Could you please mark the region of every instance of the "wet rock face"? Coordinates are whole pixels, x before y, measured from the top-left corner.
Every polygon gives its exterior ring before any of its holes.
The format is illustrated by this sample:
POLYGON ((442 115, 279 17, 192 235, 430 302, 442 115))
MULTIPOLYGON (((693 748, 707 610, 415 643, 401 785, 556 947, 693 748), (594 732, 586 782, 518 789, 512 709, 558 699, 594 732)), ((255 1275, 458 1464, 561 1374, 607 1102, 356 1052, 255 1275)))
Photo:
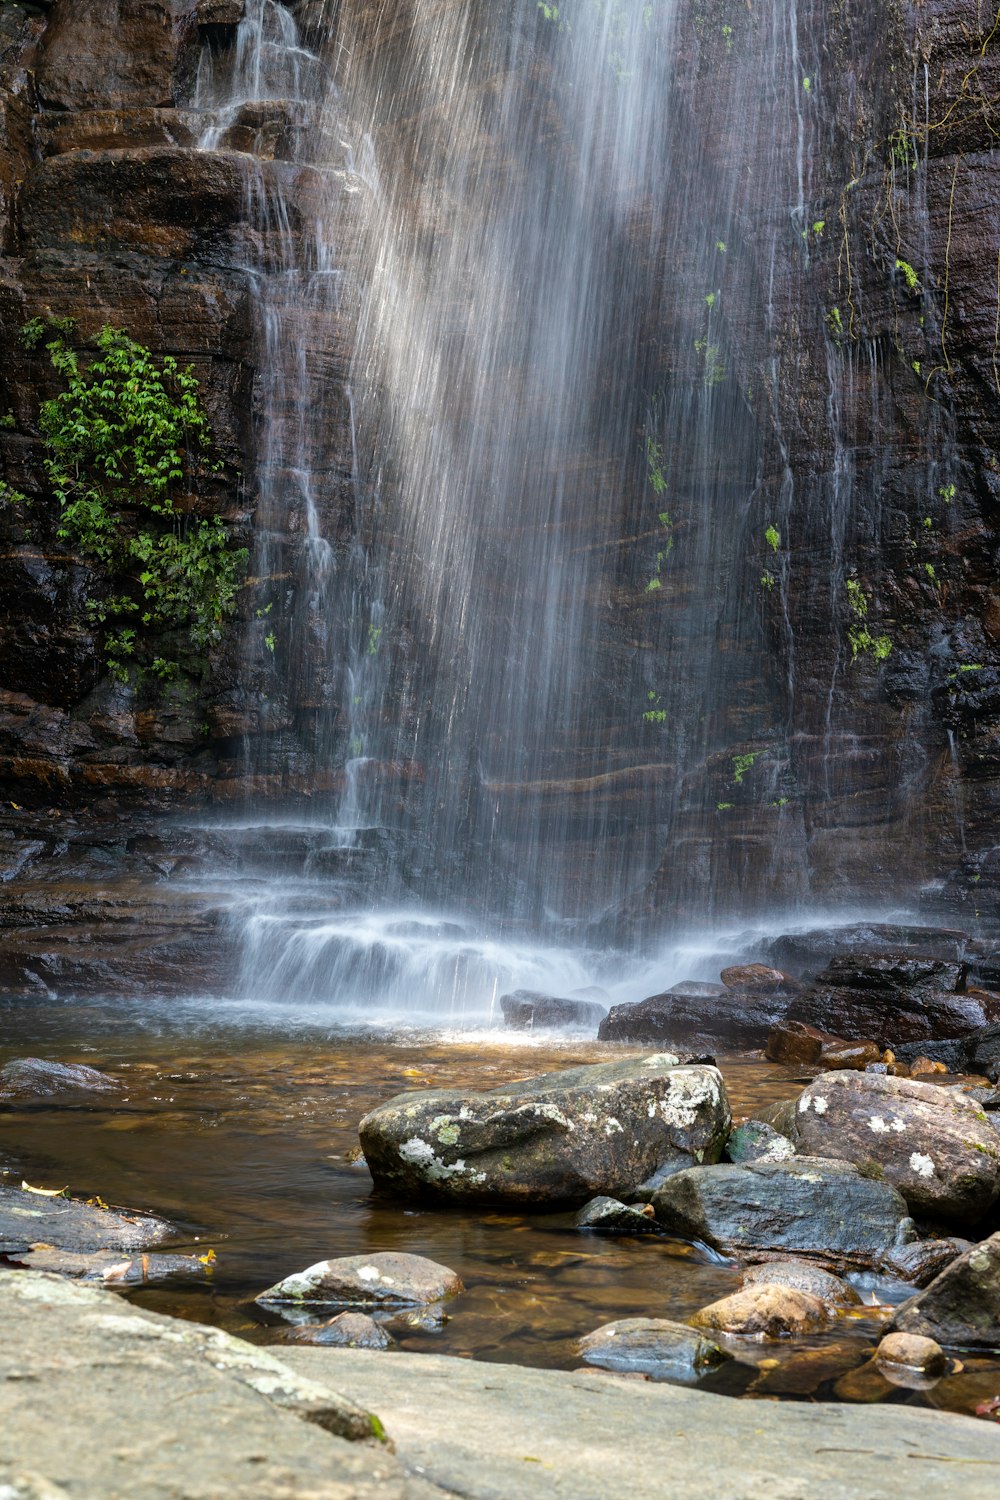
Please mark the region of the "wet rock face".
POLYGON ((116 1091, 121 1087, 116 1080, 98 1070, 79 1064, 66 1064, 34 1058, 13 1059, 0 1069, 0 1098, 44 1097, 83 1091, 105 1093, 116 1091))
POLYGON ((890 1184, 864 1177, 852 1164, 798 1156, 791 1162, 721 1165, 683 1171, 671 1177, 652 1198, 658 1219, 668 1231, 704 1242, 727 1254, 758 1251, 799 1252, 861 1265, 875 1265, 898 1242, 914 1237, 905 1200, 890 1184))
POLYGON ((862 1299, 850 1283, 809 1262, 790 1259, 777 1259, 749 1266, 743 1274, 743 1286, 776 1285, 808 1293, 829 1307, 848 1307, 861 1305, 862 1299))
POLYGON ((970 1225, 978 1221, 1000 1194, 1000 1137, 981 1108, 955 1091, 906 1079, 845 1072, 824 1075, 803 1092, 798 1103, 799 1150, 804 1154, 845 1160, 892 1183, 903 1195, 914 1213, 970 1225))
POLYGON ((197 35, 195 25, 196 0, 120 0, 114 7, 105 0, 62 0, 54 8, 41 53, 38 71, 38 89, 44 105, 68 111, 111 105, 123 108, 154 105, 168 106, 177 102, 179 94, 188 86, 196 59, 197 35))
POLYGON ((660 1168, 719 1160, 732 1120, 722 1077, 713 1066, 679 1066, 668 1054, 553 1073, 482 1094, 442 1091, 403 1094, 370 1112, 358 1126, 362 1148, 378 1190, 396 1195, 459 1202, 508 1202, 530 1207, 585 1201, 597 1195, 626 1196, 660 1168))
POLYGON ((1000 1314, 1000 1233, 990 1238, 971 1247, 948 1266, 925 1288, 897 1309, 891 1325, 895 1331, 930 1338, 949 1348, 996 1348, 1000 1314))

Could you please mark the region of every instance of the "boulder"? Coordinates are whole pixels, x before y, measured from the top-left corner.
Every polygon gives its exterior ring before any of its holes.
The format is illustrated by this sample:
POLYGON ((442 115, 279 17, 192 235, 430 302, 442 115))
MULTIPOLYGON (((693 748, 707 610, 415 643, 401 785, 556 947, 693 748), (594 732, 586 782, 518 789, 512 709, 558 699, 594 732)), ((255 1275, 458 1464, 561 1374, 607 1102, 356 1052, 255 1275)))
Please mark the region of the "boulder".
POLYGON ((660 1229, 651 1206, 628 1205, 610 1197, 601 1196, 593 1199, 580 1210, 576 1218, 577 1227, 606 1234, 625 1235, 659 1233, 660 1229))
POLYGON ((620 1373, 642 1373, 654 1380, 682 1384, 693 1384, 732 1357, 713 1342, 684 1324, 653 1318, 634 1318, 619 1320, 602 1326, 580 1340, 580 1353, 586 1363, 620 1373))
POLYGON ((780 970, 761 964, 744 964, 726 967, 720 974, 721 983, 728 989, 740 991, 757 991, 763 993, 775 993, 780 991, 795 992, 800 988, 797 982, 780 970))
POLYGON ((369 1256, 352 1256, 319 1262, 281 1281, 257 1296, 254 1300, 263 1306, 284 1304, 326 1306, 425 1304, 436 1303, 455 1296, 464 1289, 460 1278, 450 1269, 424 1257, 396 1252, 382 1252, 369 1256))
POLYGON ((0 1069, 0 1099, 28 1097, 49 1097, 78 1092, 113 1092, 120 1089, 120 1084, 112 1077, 88 1066, 77 1064, 68 1064, 28 1057, 11 1060, 0 1069))
POLYGON ((904 1199, 890 1184, 865 1177, 851 1164, 798 1156, 791 1161, 710 1166, 678 1172, 660 1187, 652 1200, 660 1223, 671 1233, 706 1244, 726 1254, 777 1251, 814 1255, 828 1260, 862 1266, 875 1266, 896 1243, 904 1243, 916 1235, 904 1199))
POLYGON ((780 1284, 755 1283, 700 1310, 690 1320, 693 1326, 738 1335, 767 1339, 774 1339, 813 1332, 825 1326, 831 1317, 828 1308, 819 1298, 808 1292, 780 1284))
POLYGON ((798 1097, 779 1101, 757 1108, 751 1118, 762 1122, 772 1127, 794 1145, 798 1142, 797 1118, 798 1112, 798 1097))
POLYGON ((961 993, 967 971, 963 963, 898 954, 856 954, 834 960, 818 977, 815 985, 791 1004, 786 1018, 824 1029, 849 1040, 870 1039, 880 1048, 961 1036, 1000 1019, 1000 1000, 983 994, 969 995, 961 993))
POLYGON ((987 1077, 993 1084, 1000 1084, 1000 1024, 989 1024, 968 1039, 967 1060, 969 1071, 987 1077))
POLYGON ((830 1307, 845 1307, 861 1305, 862 1300, 855 1288, 847 1281, 810 1262, 788 1258, 783 1258, 751 1265, 743 1271, 743 1286, 776 1285, 807 1293, 830 1307))
POLYGON ((750 1119, 732 1131, 726 1146, 726 1155, 731 1162, 738 1164, 754 1161, 774 1161, 787 1159, 795 1154, 795 1147, 789 1139, 764 1121, 750 1119))
POLYGON ((556 997, 535 991, 519 990, 501 997, 500 1004, 505 1023, 510 1029, 562 1029, 572 1027, 595 1029, 607 1014, 607 1008, 593 1000, 556 997))
MULTIPOLYGON (((720 993, 692 994, 693 982, 638 1002, 614 1006, 601 1023, 598 1034, 601 1040, 641 1045, 680 1044, 688 1047, 691 1043, 736 1050, 763 1047, 771 1028, 791 1003, 786 996, 760 992, 724 990, 720 993)), ((698 986, 702 989, 715 990, 710 986, 698 986)))
POLYGON ((880 1365, 902 1366, 929 1376, 938 1377, 948 1372, 950 1364, 941 1347, 934 1340, 917 1335, 894 1332, 888 1334, 882 1339, 875 1352, 874 1359, 880 1365))
POLYGON ((362 1147, 377 1188, 407 1197, 430 1197, 449 1201, 508 1202, 534 1207, 584 1202, 597 1195, 624 1197, 664 1166, 718 1161, 732 1121, 724 1084, 717 1068, 702 1065, 678 1066, 676 1058, 669 1054, 629 1059, 540 1076, 483 1093, 432 1090, 402 1094, 371 1111, 358 1126, 362 1147))
POLYGON ((898 1307, 890 1325, 892 1330, 932 1338, 945 1347, 996 1349, 1000 1344, 1000 1232, 969 1249, 953 1261, 925 1288, 898 1307))
POLYGON ((953 1090, 913 1080, 842 1071, 817 1078, 800 1096, 798 1108, 799 1150, 808 1155, 850 1161, 867 1173, 885 1178, 901 1192, 913 1210, 935 1217, 969 1224, 977 1222, 1000 1194, 1000 1136, 979 1106, 953 1090))
POLYGON ((883 1054, 873 1041, 851 1042, 803 1022, 786 1018, 775 1025, 769 1033, 766 1045, 766 1056, 772 1061, 789 1066, 799 1065, 823 1069, 850 1067, 862 1070, 871 1062, 877 1062, 883 1054))

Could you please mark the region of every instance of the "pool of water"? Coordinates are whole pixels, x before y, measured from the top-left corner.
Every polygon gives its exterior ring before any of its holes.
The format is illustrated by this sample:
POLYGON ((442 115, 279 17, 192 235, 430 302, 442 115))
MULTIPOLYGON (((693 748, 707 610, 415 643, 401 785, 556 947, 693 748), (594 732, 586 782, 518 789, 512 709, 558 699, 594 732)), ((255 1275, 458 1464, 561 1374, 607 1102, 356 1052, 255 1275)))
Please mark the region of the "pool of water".
MULTIPOLYGON (((378 1036, 216 1003, 134 1007, 28 1003, 4 1006, 0 1061, 30 1055, 97 1066, 122 1081, 121 1094, 0 1103, 0 1168, 8 1179, 157 1212, 179 1225, 179 1244, 217 1257, 205 1276, 128 1293, 145 1306, 214 1324, 258 1342, 279 1344, 302 1333, 254 1308, 252 1297, 275 1281, 320 1259, 392 1249, 426 1255, 458 1271, 467 1288, 438 1327, 391 1325, 398 1343, 408 1349, 561 1368, 578 1366, 577 1339, 611 1319, 636 1316, 683 1318, 739 1286, 738 1270, 699 1247, 660 1238, 604 1238, 576 1231, 571 1214, 528 1216, 485 1209, 445 1210, 378 1199, 364 1165, 356 1162, 358 1120, 374 1104, 410 1087, 489 1087, 551 1069, 606 1059, 610 1049, 587 1041, 513 1039, 502 1033, 454 1034, 406 1032, 378 1036)), ((871 1280, 860 1286, 870 1305, 839 1321, 828 1335, 780 1344, 734 1343, 740 1364, 716 1377, 717 1387, 751 1395, 933 1403, 967 1411, 1000 1392, 1000 1361, 967 1358, 961 1372, 922 1392, 896 1387, 862 1369, 892 1302, 907 1294, 900 1284, 871 1280)), ((761 1060, 721 1059, 735 1114, 794 1093, 805 1079, 761 1060)))

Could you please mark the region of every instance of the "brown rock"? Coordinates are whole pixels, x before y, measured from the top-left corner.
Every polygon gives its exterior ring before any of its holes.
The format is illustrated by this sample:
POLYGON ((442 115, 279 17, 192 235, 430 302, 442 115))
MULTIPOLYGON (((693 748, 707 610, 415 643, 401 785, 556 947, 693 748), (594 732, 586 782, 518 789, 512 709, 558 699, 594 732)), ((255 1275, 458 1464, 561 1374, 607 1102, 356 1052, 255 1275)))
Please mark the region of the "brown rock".
POLYGON ((839 1044, 841 1040, 804 1022, 785 1019, 777 1022, 769 1032, 766 1045, 766 1055, 772 1061, 783 1064, 811 1066, 817 1064, 825 1044, 839 1044))
POLYGON ((113 6, 106 0, 72 0, 72 4, 61 4, 55 9, 45 36, 38 71, 38 89, 46 104, 65 110, 128 106, 171 105, 186 86, 196 59, 197 34, 194 24, 195 0, 120 0, 113 6))
POLYGON ((797 984, 780 970, 761 964, 746 964, 727 967, 720 974, 721 983, 729 989, 771 993, 791 987, 798 988, 797 984))
POLYGON ((864 1041, 854 1043, 839 1041, 823 1044, 817 1064, 825 1071, 863 1071, 871 1064, 880 1060, 879 1048, 874 1042, 864 1041))
POLYGON ((747 1285, 743 1290, 703 1308, 689 1320, 693 1326, 758 1338, 773 1339, 815 1331, 827 1323, 830 1315, 824 1303, 811 1293, 780 1285, 763 1283, 747 1285))
POLYGON ((910 1065, 910 1076, 915 1077, 926 1075, 947 1074, 947 1066, 943 1063, 920 1055, 910 1065))
POLYGON ((915 1370, 930 1376, 939 1376, 945 1373, 949 1367, 949 1362, 941 1347, 932 1339, 918 1335, 894 1332, 884 1337, 876 1350, 874 1358, 881 1365, 896 1365, 915 1370))
POLYGON ((395 1252, 381 1252, 368 1256, 343 1257, 320 1262, 274 1285, 255 1299, 258 1303, 327 1306, 419 1304, 433 1303, 455 1296, 464 1289, 460 1278, 450 1269, 421 1256, 395 1252))
POLYGON ((831 1307, 861 1306, 862 1298, 850 1283, 811 1262, 790 1258, 767 1261, 746 1267, 743 1274, 744 1287, 759 1285, 776 1285, 807 1293, 831 1307))

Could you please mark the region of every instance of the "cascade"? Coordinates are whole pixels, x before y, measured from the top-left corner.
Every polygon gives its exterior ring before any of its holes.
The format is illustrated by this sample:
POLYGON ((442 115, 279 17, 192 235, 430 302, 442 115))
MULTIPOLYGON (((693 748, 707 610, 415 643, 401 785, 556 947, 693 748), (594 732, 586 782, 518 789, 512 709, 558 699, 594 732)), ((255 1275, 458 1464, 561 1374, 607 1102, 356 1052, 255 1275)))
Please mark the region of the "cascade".
MULTIPOLYGON (((583 989, 603 972, 609 993, 638 999, 649 979, 645 959, 624 970, 614 942, 649 931, 676 946, 676 930, 822 902, 830 891, 812 883, 809 840, 867 750, 837 713, 841 647, 821 684, 819 814, 796 796, 802 713, 787 541, 803 506, 783 392, 796 366, 787 342, 806 294, 786 276, 790 253, 807 271, 823 232, 814 167, 823 145, 797 4, 722 20, 673 0, 366 4, 351 0, 310 12, 312 52, 278 0, 250 0, 235 46, 222 60, 206 55, 197 90, 209 148, 254 129, 246 181, 258 233, 247 257, 261 324, 256 581, 261 601, 249 638, 246 687, 263 701, 266 732, 246 741, 252 800, 245 823, 267 845, 275 825, 302 825, 303 879, 271 886, 244 918, 244 988, 356 1006, 484 1016, 503 988, 583 989), (276 116, 292 142, 281 171, 270 170, 276 116), (346 338, 352 350, 346 373, 335 366, 346 338)), ((829 470, 821 479, 833 555, 824 610, 837 619, 855 520, 852 467, 857 357, 840 358, 832 331, 827 349, 829 470)))

